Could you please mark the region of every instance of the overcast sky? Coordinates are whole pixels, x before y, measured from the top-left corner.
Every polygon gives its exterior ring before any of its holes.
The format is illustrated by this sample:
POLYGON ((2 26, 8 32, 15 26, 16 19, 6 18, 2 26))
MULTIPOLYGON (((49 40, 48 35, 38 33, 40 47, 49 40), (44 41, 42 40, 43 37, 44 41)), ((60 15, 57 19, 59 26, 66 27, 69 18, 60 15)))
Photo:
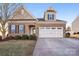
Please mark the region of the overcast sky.
POLYGON ((24 5, 32 14, 33 15, 37 18, 42 18, 44 15, 44 11, 48 9, 50 7, 54 8, 57 12, 57 17, 55 18, 62 20, 64 20, 68 22, 68 24, 72 23, 72 22, 79 14, 79 4, 75 3, 76 4, 72 3, 26 3, 28 4, 24 4, 24 5))

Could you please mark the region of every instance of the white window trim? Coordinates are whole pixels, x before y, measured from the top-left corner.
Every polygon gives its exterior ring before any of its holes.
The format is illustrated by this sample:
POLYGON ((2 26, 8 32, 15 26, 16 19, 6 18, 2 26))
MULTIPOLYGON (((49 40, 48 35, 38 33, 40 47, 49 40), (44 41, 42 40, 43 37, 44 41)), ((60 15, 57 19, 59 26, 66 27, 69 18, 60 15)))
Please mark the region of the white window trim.
POLYGON ((19 30, 19 33, 24 33, 25 27, 24 29, 24 24, 20 24, 19 27, 18 32, 19 30), (20 30, 20 26, 23 26, 23 29, 20 30), (22 31, 22 30, 23 30, 24 31, 22 31), (21 31, 21 32, 20 32, 20 31, 21 31))
POLYGON ((14 24, 11 25, 11 33, 16 33, 16 25, 14 24), (12 28, 13 26, 14 28, 12 28), (13 32, 12 30, 14 30, 13 32), (15 28, 15 29, 14 29, 15 28))

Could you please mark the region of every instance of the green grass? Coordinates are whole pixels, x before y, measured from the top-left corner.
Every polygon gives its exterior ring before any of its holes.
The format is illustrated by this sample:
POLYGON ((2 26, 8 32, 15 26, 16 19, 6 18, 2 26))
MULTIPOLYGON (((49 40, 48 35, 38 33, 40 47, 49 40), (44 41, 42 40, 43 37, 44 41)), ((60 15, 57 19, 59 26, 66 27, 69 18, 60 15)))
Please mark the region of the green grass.
POLYGON ((0 56, 31 56, 33 52, 33 50, 35 46, 36 41, 34 40, 9 40, 11 41, 0 42, 0 56))

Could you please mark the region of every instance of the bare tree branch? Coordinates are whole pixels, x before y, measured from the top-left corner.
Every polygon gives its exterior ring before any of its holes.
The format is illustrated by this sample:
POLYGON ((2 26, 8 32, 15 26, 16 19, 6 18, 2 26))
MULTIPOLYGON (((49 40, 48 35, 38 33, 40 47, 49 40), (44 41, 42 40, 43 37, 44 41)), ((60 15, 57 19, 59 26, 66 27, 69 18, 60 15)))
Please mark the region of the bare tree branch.
POLYGON ((16 9, 17 7, 21 6, 21 4, 17 4, 13 3, 14 4, 5 3, 1 3, 0 6, 0 23, 1 27, 0 25, 0 30, 4 38, 5 36, 5 34, 7 30, 6 23, 7 25, 7 21, 9 18, 13 13, 16 9))

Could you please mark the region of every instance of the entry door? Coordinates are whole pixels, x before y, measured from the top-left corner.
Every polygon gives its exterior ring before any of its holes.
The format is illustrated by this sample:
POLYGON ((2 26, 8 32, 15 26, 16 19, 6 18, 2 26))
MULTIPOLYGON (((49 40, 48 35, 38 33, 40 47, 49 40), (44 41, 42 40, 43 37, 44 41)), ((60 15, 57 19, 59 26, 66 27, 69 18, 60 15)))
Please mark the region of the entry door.
POLYGON ((35 27, 31 27, 31 35, 36 33, 35 27))
POLYGON ((40 27, 39 30, 39 37, 63 37, 63 27, 40 27))

